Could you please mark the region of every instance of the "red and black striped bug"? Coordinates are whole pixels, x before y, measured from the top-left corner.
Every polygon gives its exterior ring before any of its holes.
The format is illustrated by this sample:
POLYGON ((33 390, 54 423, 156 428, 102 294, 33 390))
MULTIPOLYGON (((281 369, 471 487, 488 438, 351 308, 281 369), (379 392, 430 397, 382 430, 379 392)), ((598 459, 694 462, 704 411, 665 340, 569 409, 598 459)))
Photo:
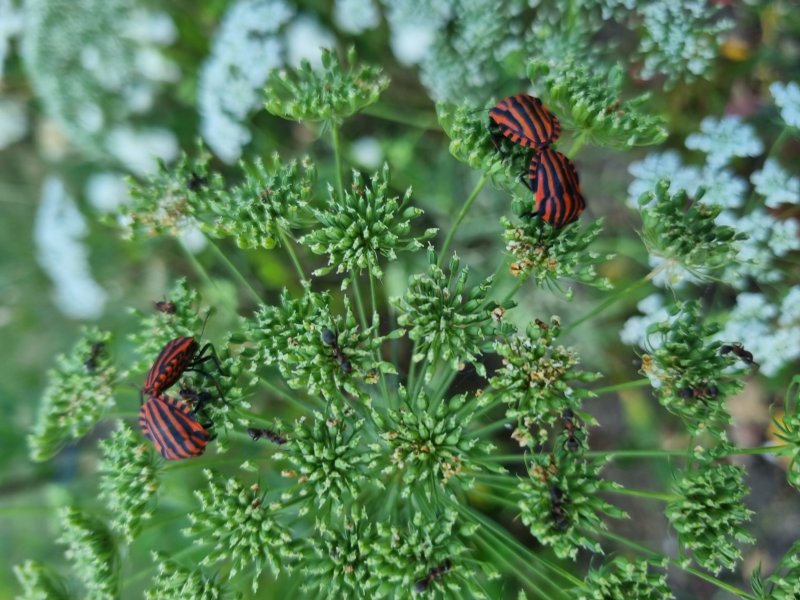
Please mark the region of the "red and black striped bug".
POLYGON ((199 422, 188 405, 180 400, 164 395, 151 397, 141 405, 139 416, 139 426, 144 435, 153 443, 160 454, 167 460, 177 460, 202 455, 208 443, 212 437, 204 425, 199 422))
POLYGON ((247 433, 253 441, 257 441, 263 438, 267 439, 277 445, 283 445, 288 441, 286 437, 282 436, 278 433, 270 429, 264 428, 251 428, 253 427, 247 429, 247 433))
POLYGON ((556 228, 560 228, 576 220, 585 208, 585 201, 581 193, 578 174, 572 161, 563 154, 549 147, 541 149, 534 157, 529 166, 528 186, 534 194, 536 214, 546 222, 556 228))
POLYGON ((431 568, 425 576, 414 583, 414 592, 419 593, 423 593, 428 590, 429 586, 433 581, 442 577, 451 570, 452 566, 450 559, 445 559, 441 564, 435 567, 431 568))
POLYGON ((220 386, 214 377, 201 368, 204 363, 210 361, 214 363, 218 371, 224 374, 222 366, 211 343, 207 343, 201 348, 198 342, 192 337, 177 337, 166 344, 156 359, 146 377, 142 392, 149 397, 160 395, 176 383, 183 373, 187 371, 194 371, 212 379, 221 396, 223 395, 220 386))
POLYGON ((535 149, 542 149, 555 141, 560 136, 560 124, 558 119, 555 115, 545 108, 540 99, 526 94, 519 94, 505 98, 497 103, 489 112, 490 119, 496 129, 504 136, 516 144, 535 149))

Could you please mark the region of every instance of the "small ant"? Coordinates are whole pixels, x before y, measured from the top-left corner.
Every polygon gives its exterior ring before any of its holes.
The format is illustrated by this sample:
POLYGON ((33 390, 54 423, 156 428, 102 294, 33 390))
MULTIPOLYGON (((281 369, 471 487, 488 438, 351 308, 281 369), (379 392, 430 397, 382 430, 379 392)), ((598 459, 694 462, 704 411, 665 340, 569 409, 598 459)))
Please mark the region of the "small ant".
POLYGON ((343 373, 348 374, 352 372, 353 368, 351 363, 343 353, 337 341, 337 335, 331 330, 326 328, 321 331, 321 338, 324 345, 331 347, 333 355, 343 373))
POLYGON ((572 452, 576 452, 580 449, 581 444, 575 434, 579 429, 575 422, 575 415, 571 409, 567 408, 562 415, 562 424, 564 429, 567 433, 567 439, 565 443, 568 450, 572 452))
POLYGON ((433 581, 442 577, 453 567, 450 559, 445 559, 439 566, 431 568, 425 577, 417 581, 414 585, 414 592, 419 593, 423 593, 428 590, 429 586, 433 581))
POLYGON ((153 307, 158 311, 167 314, 176 314, 176 305, 172 302, 163 300, 153 302, 153 307))
POLYGON ((277 445, 282 445, 286 443, 287 439, 274 431, 266 428, 248 428, 247 433, 253 441, 257 441, 263 438, 267 439, 277 445))
POLYGON ((193 170, 186 184, 187 188, 191 191, 196 191, 208 183, 208 178, 204 176, 199 175, 195 172, 193 170))
POLYGON ((725 355, 732 352, 748 365, 760 366, 754 360, 753 354, 745 349, 741 343, 724 344, 720 348, 720 354, 725 355))
POLYGON ((551 515, 554 521, 556 529, 563 532, 569 525, 569 518, 564 508, 568 501, 564 495, 563 491, 556 485, 551 485, 549 489, 552 508, 551 509, 551 515))
POLYGON ((101 342, 96 342, 92 344, 89 357, 84 363, 84 368, 89 372, 94 372, 97 368, 97 362, 101 354, 105 348, 105 343, 101 342))
POLYGON ((719 389, 715 384, 704 388, 698 388, 686 387, 679 390, 679 396, 684 399, 697 399, 704 400, 712 398, 716 398, 719 394, 719 389))

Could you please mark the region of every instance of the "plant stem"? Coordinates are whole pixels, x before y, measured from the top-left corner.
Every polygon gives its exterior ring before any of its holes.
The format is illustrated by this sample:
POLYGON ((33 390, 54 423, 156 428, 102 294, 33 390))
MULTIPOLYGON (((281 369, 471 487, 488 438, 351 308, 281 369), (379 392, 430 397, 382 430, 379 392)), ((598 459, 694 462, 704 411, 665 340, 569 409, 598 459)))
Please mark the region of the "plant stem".
POLYGON ((681 566, 680 561, 673 558, 668 558, 663 555, 624 537, 607 531, 595 532, 604 537, 611 539, 638 551, 653 558, 664 560, 665 557, 671 563, 680 569, 708 582, 722 589, 747 600, 757 600, 754 596, 737 587, 727 583, 694 568, 681 566))
POLYGON ((620 458, 639 458, 656 457, 660 458, 683 457, 687 457, 687 451, 683 450, 671 450, 645 449, 643 450, 621 450, 599 451, 589 451, 584 454, 588 457, 609 458, 613 459, 620 458))
POLYGON ((212 280, 208 273, 201 263, 198 260, 194 253, 190 251, 183 241, 178 240, 179 244, 195 270, 208 287, 211 288, 218 289, 216 282, 212 280))
POLYGON ((440 250, 437 264, 441 267, 445 258, 446 254, 453 239, 457 231, 466 215, 482 189, 488 181, 488 177, 483 174, 473 189, 471 193, 463 205, 451 227, 440 250))
POLYGON ((209 246, 235 278, 240 282, 249 293, 257 305, 260 304, 262 300, 256 291, 237 268, 225 255, 215 243, 208 239, 209 246))
POLYGON ((522 453, 518 454, 492 455, 484 458, 483 460, 491 462, 524 462, 526 459, 526 454, 522 453))
POLYGON ((584 322, 596 316, 630 293, 647 284, 655 274, 655 270, 632 284, 616 292, 580 318, 573 322, 562 330, 562 334, 568 333, 584 322))
POLYGON ((508 424, 514 422, 516 418, 507 419, 502 419, 478 429, 473 431, 471 435, 478 437, 482 436, 488 433, 491 433, 495 431, 504 427, 508 424))
MULTIPOLYGON (((289 403, 291 403, 303 412, 307 412, 308 407, 292 395, 291 393, 284 390, 265 379, 259 379, 259 384, 263 387, 289 403)), ((320 406, 322 405, 318 402, 316 403, 320 406)))
POLYGON ((603 394, 642 387, 646 387, 650 385, 650 380, 646 379, 641 379, 597 388, 592 390, 592 392, 598 395, 603 394))
POLYGON ((281 229, 278 229, 278 234, 281 244, 288 254, 301 281, 305 285, 309 284, 305 274, 305 272, 301 264, 297 255, 294 250, 288 237, 281 229))
POLYGON ((354 269, 351 272, 351 282, 353 290, 360 321, 363 328, 367 330, 368 324, 366 314, 358 280, 358 276, 354 269))
POLYGON ((364 114, 391 122, 397 123, 425 130, 434 130, 439 131, 436 117, 422 114, 412 116, 401 114, 401 111, 388 107, 383 107, 379 104, 374 104, 367 107, 363 110, 364 114))
POLYGON ((331 127, 331 133, 336 169, 335 178, 337 197, 340 204, 344 204, 344 197, 341 152, 339 134, 339 126, 336 122, 332 122, 331 127))
POLYGON ((584 144, 587 138, 588 132, 586 131, 582 131, 575 139, 570 149, 566 154, 567 158, 573 159, 584 144))
MULTIPOLYGON (((374 336, 380 336, 379 320, 379 309, 375 284, 375 279, 371 271, 368 271, 369 277, 371 303, 372 309, 373 325, 375 327, 374 336)), ((381 368, 379 371, 381 392, 387 403, 389 402, 388 396, 389 396, 388 388, 385 374, 381 368)), ((380 363, 383 359, 380 347, 375 352, 376 358, 380 363)))
POLYGON ((679 498, 676 495, 667 493, 633 489, 627 488, 621 488, 617 489, 611 488, 608 492, 624 495, 634 496, 643 498, 670 502, 679 498))

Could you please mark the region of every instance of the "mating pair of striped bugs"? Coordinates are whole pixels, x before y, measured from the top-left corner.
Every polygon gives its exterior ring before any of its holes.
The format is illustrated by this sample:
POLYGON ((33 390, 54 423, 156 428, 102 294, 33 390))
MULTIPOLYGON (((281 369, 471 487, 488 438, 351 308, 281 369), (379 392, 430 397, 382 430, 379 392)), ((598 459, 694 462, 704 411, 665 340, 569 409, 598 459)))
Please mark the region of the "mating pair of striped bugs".
POLYGON ((581 193, 578 174, 573 162, 563 154, 550 147, 560 136, 561 129, 559 119, 546 108, 538 98, 525 94, 519 94, 502 99, 488 112, 494 130, 514 143, 536 151, 530 163, 527 180, 523 177, 523 181, 534 194, 537 215, 553 227, 560 228, 576 220, 585 208, 585 201, 581 193))
POLYGON ((213 437, 209 430, 214 426, 204 413, 203 406, 209 397, 208 393, 184 388, 180 390, 181 400, 167 395, 166 391, 176 383, 184 373, 190 371, 198 373, 212 380, 220 396, 224 396, 216 378, 204 368, 205 363, 212 362, 220 373, 225 374, 212 343, 201 346, 193 337, 183 336, 169 341, 159 353, 147 375, 140 393, 148 399, 140 405, 139 424, 141 430, 165 459, 176 460, 201 455, 213 437))

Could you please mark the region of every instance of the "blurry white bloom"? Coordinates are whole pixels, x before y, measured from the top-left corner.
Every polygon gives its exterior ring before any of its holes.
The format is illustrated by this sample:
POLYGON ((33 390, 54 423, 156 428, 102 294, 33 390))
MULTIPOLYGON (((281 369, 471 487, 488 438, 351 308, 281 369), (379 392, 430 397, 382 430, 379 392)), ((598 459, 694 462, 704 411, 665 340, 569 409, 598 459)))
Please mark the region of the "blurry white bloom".
POLYGON ((790 328, 777 328, 772 335, 755 341, 757 345, 756 350, 750 350, 759 364, 759 370, 764 376, 771 377, 775 375, 788 363, 794 361, 800 357, 800 326, 790 328))
POLYGON ((86 187, 86 196, 91 205, 101 213, 110 213, 115 211, 122 205, 126 204, 130 198, 127 185, 124 180, 123 176, 117 173, 107 172, 92 175, 87 182, 86 187))
POLYGON ((773 82, 769 88, 777 106, 781 108, 781 117, 787 125, 796 128, 800 128, 800 85, 794 81, 787 84, 780 82, 773 82))
POLYGON ((760 293, 741 292, 737 297, 737 302, 736 307, 730 312, 730 320, 735 322, 751 324, 761 321, 769 321, 778 315, 778 308, 769 303, 764 295, 760 293))
POLYGON ((19 100, 8 98, 0 98, 0 150, 24 138, 28 131, 28 119, 25 108, 25 103, 19 100))
POLYGON ((178 39, 178 32, 176 27, 170 16, 166 13, 146 10, 136 10, 125 28, 126 36, 136 41, 164 46, 173 44, 178 39))
POLYGON ((737 208, 743 205, 747 188, 746 182, 727 169, 716 169, 708 166, 703 169, 700 181, 700 185, 706 190, 701 200, 704 204, 714 204, 729 208, 737 208))
POLYGON ((739 116, 726 116, 720 119, 709 117, 704 118, 700 125, 700 133, 690 134, 686 139, 685 145, 689 149, 698 150, 707 154, 709 166, 717 168, 727 164, 730 159, 734 157, 757 156, 763 152, 763 145, 752 126, 743 122, 739 116))
POLYGON ((648 334, 647 331, 650 326, 659 323, 668 321, 670 317, 669 312, 664 303, 664 298, 657 292, 638 302, 637 307, 642 316, 630 317, 625 323, 620 333, 620 338, 623 343, 630 346, 636 346, 646 349, 657 349, 663 342, 663 336, 659 334, 648 334))
POLYGON ((800 249, 800 236, 799 238, 800 228, 796 220, 792 219, 787 219, 783 220, 777 220, 772 228, 770 237, 767 241, 769 248, 773 251, 776 256, 784 256, 790 251, 800 249))
POLYGON ((23 25, 23 11, 21 7, 17 8, 12 0, 0 0, 0 80, 2 80, 4 64, 9 52, 10 42, 21 30, 23 25))
POLYGON ((642 17, 642 24, 645 32, 641 39, 639 52, 645 57, 641 76, 648 79, 658 74, 666 75, 668 83, 674 83, 679 80, 702 75, 707 71, 716 55, 716 44, 720 33, 730 28, 732 23, 726 20, 711 21, 709 17, 715 13, 705 0, 685 0, 679 3, 672 0, 655 0, 647 3, 643 3, 639 11, 642 17))
POLYGON ((433 0, 383 0, 385 10, 391 33, 390 44, 393 53, 401 63, 408 66, 420 63, 431 49, 438 33, 442 30, 445 24, 452 16, 453 3, 433 0))
POLYGON ((392 27, 390 45, 393 53, 401 64, 408 66, 420 63, 429 51, 436 38, 437 30, 435 26, 422 23, 398 23, 392 27))
POLYGON ((271 71, 285 64, 285 47, 278 35, 279 31, 293 16, 293 10, 282 0, 239 0, 228 10, 212 42, 211 53, 203 65, 199 76, 198 99, 201 121, 201 135, 215 154, 226 162, 233 163, 240 157, 242 148, 251 138, 249 129, 242 124, 249 114, 262 104, 261 91, 271 71))
POLYGON ((57 162, 64 159, 69 150, 69 141, 64 130, 56 120, 43 115, 36 122, 35 137, 38 151, 42 157, 49 161, 57 162))
POLYGON ((798 227, 796 221, 779 221, 763 210, 757 209, 738 218, 733 212, 725 211, 715 220, 718 225, 727 225, 748 235, 748 239, 739 242, 736 264, 727 268, 721 279, 737 288, 743 288, 747 277, 763 283, 775 282, 782 278, 782 270, 774 268, 774 259, 800 247, 800 241, 796 237, 798 227))
POLYGON ((157 158, 168 162, 177 158, 179 151, 178 141, 171 131, 159 128, 135 129, 126 125, 122 125, 111 130, 107 137, 107 151, 135 174, 142 176, 154 172, 157 167, 157 158))
POLYGON ((134 59, 136 68, 143 76, 152 81, 171 82, 177 81, 180 77, 180 70, 176 63, 167 59, 160 51, 152 47, 143 47, 136 50, 134 59))
POLYGON ((50 176, 44 184, 40 203, 34 224, 34 240, 37 250, 37 261, 55 284, 54 300, 59 310, 69 317, 77 319, 95 319, 102 314, 107 297, 105 290, 92 278, 88 261, 88 249, 80 241, 88 232, 86 222, 74 201, 67 193, 62 180, 50 176))
POLYGON ((778 322, 781 326, 796 325, 800 325, 800 286, 796 285, 784 296, 780 309, 778 322))
POLYGON ((755 187, 756 192, 764 197, 766 206, 772 208, 777 208, 783 204, 795 204, 800 203, 800 179, 793 177, 783 169, 775 159, 767 159, 762 169, 753 173, 750 179, 755 187))
POLYGON ((682 266, 679 262, 674 259, 666 259, 660 256, 652 254, 648 256, 648 261, 650 265, 657 273, 651 280, 654 285, 658 287, 665 287, 673 289, 678 289, 687 283, 696 283, 703 280, 682 266))
POLYGON ((629 172, 634 178, 628 188, 628 195, 627 204, 632 208, 638 208, 638 201, 642 194, 653 190, 659 180, 666 178, 670 180, 669 192, 673 194, 682 189, 690 195, 694 195, 701 183, 701 172, 697 167, 684 166, 678 153, 672 149, 664 152, 650 154, 642 160, 631 163, 628 168, 629 172))
POLYGON ((380 23, 380 13, 373 0, 336 0, 334 15, 334 19, 338 27, 343 31, 354 34, 359 34, 366 30, 376 28, 380 23))
POLYGON ((182 225, 178 236, 180 240, 186 247, 189 251, 195 254, 203 250, 207 245, 207 239, 196 223, 188 221, 182 225))
POLYGON ((357 139, 350 145, 351 154, 354 161, 362 166, 372 169, 377 169, 382 163, 384 158, 383 151, 377 139, 373 137, 366 136, 357 139))
POLYGON ((287 62, 290 66, 298 67, 302 61, 307 60, 313 68, 321 66, 321 52, 323 48, 330 49, 335 48, 335 38, 329 30, 321 26, 316 19, 306 15, 302 15, 290 23, 286 28, 287 62))

